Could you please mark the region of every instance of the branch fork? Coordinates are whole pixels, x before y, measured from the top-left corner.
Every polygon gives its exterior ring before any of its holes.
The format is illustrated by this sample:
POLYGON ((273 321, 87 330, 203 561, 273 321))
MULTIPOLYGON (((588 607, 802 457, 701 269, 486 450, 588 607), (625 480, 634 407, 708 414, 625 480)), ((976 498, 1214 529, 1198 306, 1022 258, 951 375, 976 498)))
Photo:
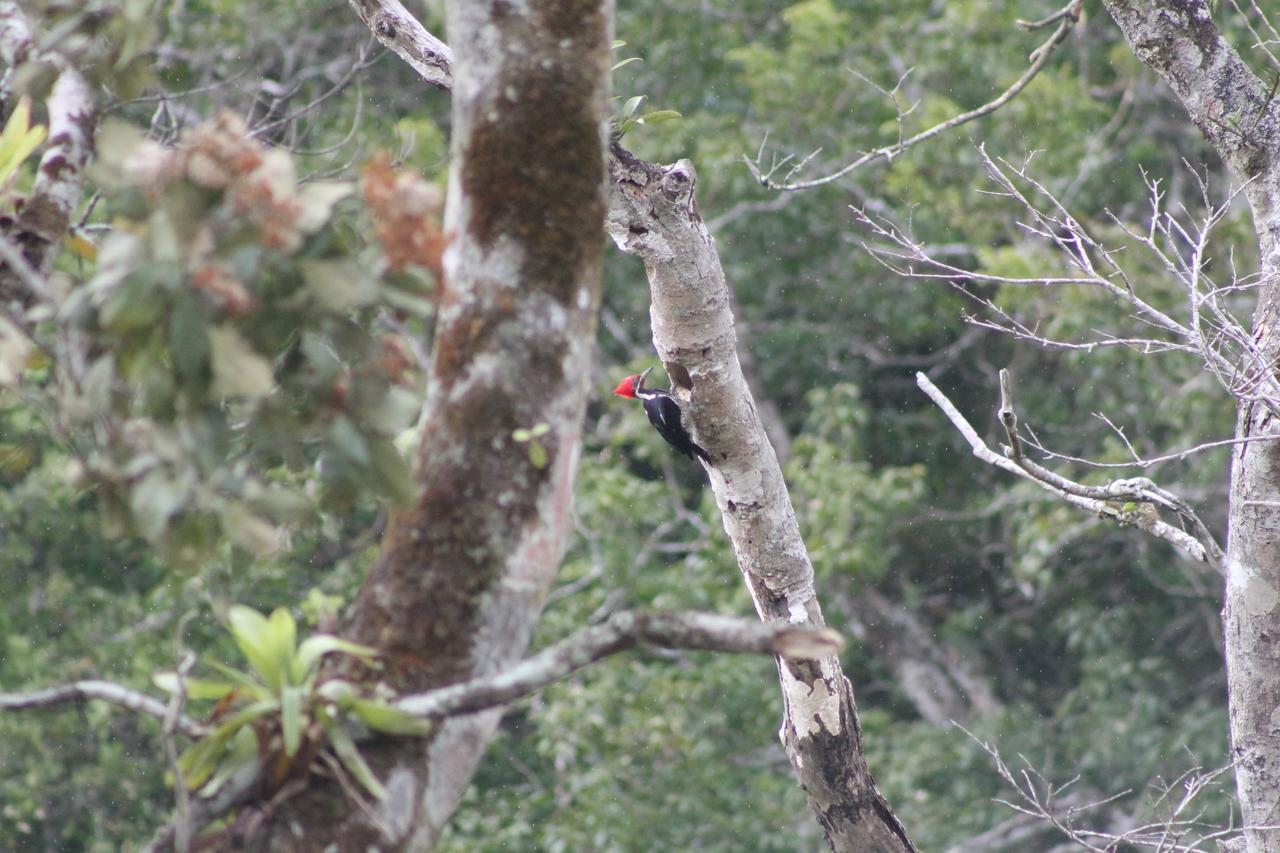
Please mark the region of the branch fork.
POLYGON ((1133 525, 1166 542, 1195 559, 1206 563, 1216 571, 1224 572, 1225 558, 1222 549, 1205 524, 1187 503, 1145 477, 1118 479, 1101 486, 1083 484, 1060 475, 1026 457, 1017 428, 1011 381, 1007 370, 1000 370, 1001 401, 998 414, 1009 440, 1003 455, 994 452, 944 393, 923 373, 916 373, 917 384, 942 411, 968 442, 974 455, 983 461, 1035 483, 1081 509, 1124 525, 1133 525), (1159 517, 1158 508, 1176 514, 1183 527, 1171 525, 1159 517))

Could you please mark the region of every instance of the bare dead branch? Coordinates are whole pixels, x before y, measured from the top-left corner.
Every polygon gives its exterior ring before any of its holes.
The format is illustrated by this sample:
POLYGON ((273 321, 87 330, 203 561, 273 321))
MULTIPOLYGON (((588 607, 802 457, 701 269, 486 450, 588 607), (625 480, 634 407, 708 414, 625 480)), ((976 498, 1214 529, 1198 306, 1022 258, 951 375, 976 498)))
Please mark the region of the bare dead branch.
MULTIPOLYGON (((150 716, 165 723, 170 717, 170 708, 163 702, 148 695, 116 683, 99 680, 83 680, 66 685, 27 692, 0 693, 0 711, 13 711, 50 708, 91 699, 106 701, 131 711, 150 716)), ((209 734, 210 728, 181 714, 177 714, 174 723, 175 730, 189 737, 197 738, 209 734)))
POLYGON ((174 825, 174 846, 181 853, 186 853, 190 848, 193 835, 191 820, 191 797, 181 765, 176 737, 178 722, 183 713, 187 699, 187 678, 196 662, 196 655, 184 646, 183 639, 188 622, 195 616, 195 610, 190 610, 179 619, 174 632, 175 671, 176 687, 170 699, 167 715, 163 722, 162 732, 166 756, 174 779, 175 802, 174 825))
POLYGON ((397 0, 349 0, 351 6, 382 44, 392 50, 413 68, 426 82, 440 89, 451 89, 453 53, 448 46, 426 30, 416 18, 397 0))
POLYGON ((917 384, 944 413, 969 444, 974 455, 986 463, 1033 482, 1078 508, 1125 525, 1136 526, 1165 541, 1197 560, 1205 562, 1218 571, 1222 571, 1224 562, 1222 551, 1203 523, 1187 504, 1145 478, 1116 480, 1104 486, 1087 486, 1061 476, 1024 457, 1017 459, 994 452, 948 398, 922 373, 916 373, 917 384), (1158 518, 1157 507, 1173 512, 1194 531, 1193 535, 1158 518))
POLYGON ((1016 461, 1020 462, 1023 458, 1022 444, 1018 434, 1018 421, 1013 405, 1010 376, 1008 369, 1000 369, 999 374, 999 381, 1001 398, 998 416, 1005 429, 1009 444, 1011 457, 1016 461))
MULTIPOLYGON (((843 643, 836 631, 799 626, 767 625, 751 620, 698 612, 651 613, 622 611, 600 625, 589 627, 496 675, 401 698, 396 704, 401 710, 428 718, 464 715, 510 703, 615 653, 640 648, 694 649, 738 653, 773 654, 799 659, 836 654, 843 643)), ((204 827, 245 800, 258 787, 260 773, 237 774, 212 798, 193 798, 185 814, 181 810, 156 834, 147 850, 181 850, 204 827)), ((335 779, 372 820, 377 813, 345 775, 341 766, 322 755, 335 779)), ((153 704, 152 715, 180 719, 154 699, 142 697, 153 704)), ((203 735, 209 728, 187 720, 185 725, 199 727, 185 733, 203 735)), ((0 694, 0 709, 9 697, 0 694)))
POLYGON ((1231 0, 1231 4, 1255 40, 1253 47, 1261 51, 1273 68, 1280 70, 1280 60, 1272 50, 1271 45, 1280 45, 1280 35, 1276 33, 1269 20, 1254 0, 1249 3, 1250 9, 1259 16, 1259 25, 1270 30, 1273 37, 1269 39, 1260 33, 1254 24, 1248 11, 1243 8, 1238 0, 1231 0))
MULTIPOLYGON (((1203 812, 1193 810, 1197 803, 1233 765, 1207 771, 1200 767, 1189 768, 1174 779, 1157 786, 1158 795, 1150 805, 1155 819, 1118 831, 1084 827, 1079 819, 1089 812, 1096 812, 1135 792, 1128 790, 1092 797, 1072 789, 1079 780, 1079 776, 1056 785, 1022 755, 1018 756, 1023 766, 1015 772, 994 745, 981 739, 961 725, 955 724, 991 758, 998 776, 1018 794, 1016 800, 996 799, 999 803, 1041 824, 1051 827, 1084 849, 1101 853, 1132 847, 1148 848, 1166 853, 1204 853, 1219 849, 1219 842, 1239 835, 1242 830, 1232 827, 1223 828, 1202 820, 1203 812)), ((1124 823, 1134 822, 1126 817, 1124 823)))
MULTIPOLYGON (((1022 92, 1044 67, 1053 51, 1065 38, 1078 21, 1083 0, 1073 0, 1057 12, 1038 22, 1017 22, 1025 29, 1035 29, 1058 21, 1058 26, 1048 39, 1029 54, 1030 65, 1018 79, 994 99, 972 110, 960 114, 889 146, 884 146, 868 152, 834 172, 822 177, 803 181, 791 181, 818 152, 813 152, 791 168, 783 180, 775 181, 772 176, 783 165, 790 161, 790 157, 776 161, 766 170, 762 170, 760 156, 754 161, 744 158, 756 179, 767 188, 780 191, 793 191, 809 189, 837 181, 865 165, 881 160, 890 161, 909 148, 954 128, 981 118, 998 110, 1022 92)), ((899 125, 906 114, 899 111, 899 125)))
POLYGON ((1084 350, 1121 345, 1142 353, 1179 352, 1197 355, 1226 392, 1240 400, 1259 402, 1280 414, 1280 384, 1275 357, 1268 356, 1224 300, 1261 285, 1259 277, 1238 277, 1233 270, 1227 283, 1216 282, 1209 271, 1208 239, 1249 184, 1233 187, 1220 202, 1213 199, 1206 180, 1190 169, 1200 187, 1204 213, 1195 217, 1183 207, 1177 214, 1166 209, 1160 183, 1144 175, 1150 198, 1150 213, 1142 229, 1111 217, 1121 231, 1158 262, 1185 293, 1185 314, 1174 316, 1139 293, 1118 257, 1126 247, 1110 247, 1092 235, 1047 187, 1030 174, 1027 163, 1017 166, 990 157, 982 146, 977 149, 997 190, 992 194, 1013 200, 1029 215, 1030 220, 1018 224, 1024 232, 1051 245, 1073 274, 1064 276, 1053 271, 1027 278, 990 274, 946 259, 903 229, 865 209, 851 208, 856 222, 868 230, 877 243, 862 242, 865 250, 886 268, 902 277, 946 281, 989 311, 992 317, 966 317, 966 321, 1046 348, 1084 350), (1005 312, 993 297, 980 296, 961 286, 968 282, 1010 286, 1046 288, 1070 286, 1098 288, 1134 310, 1133 318, 1160 333, 1151 337, 1120 337, 1103 332, 1094 340, 1072 341, 1049 337, 1005 312))
POLYGON ((837 633, 829 629, 763 623, 753 620, 699 612, 646 612, 624 611, 611 616, 604 624, 588 627, 501 673, 420 694, 403 697, 396 704, 403 711, 428 718, 468 713, 512 702, 608 656, 641 647, 778 655, 790 659, 816 659, 836 653, 843 642, 837 633))
MULTIPOLYGON (((1167 462, 1185 460, 1196 454, 1215 449, 1257 442, 1263 442, 1280 440, 1280 435, 1257 435, 1230 439, 1224 439, 1206 442, 1185 449, 1151 457, 1143 457, 1125 440, 1132 459, 1124 462, 1101 462, 1054 451, 1044 446, 1035 438, 1024 438, 1028 445, 1048 458, 1104 469, 1113 468, 1133 468, 1144 469, 1167 462)), ((1094 413, 1097 417, 1110 423, 1109 419, 1100 413, 1094 413)), ((1111 426, 1123 437, 1123 432, 1113 425, 1111 426)))

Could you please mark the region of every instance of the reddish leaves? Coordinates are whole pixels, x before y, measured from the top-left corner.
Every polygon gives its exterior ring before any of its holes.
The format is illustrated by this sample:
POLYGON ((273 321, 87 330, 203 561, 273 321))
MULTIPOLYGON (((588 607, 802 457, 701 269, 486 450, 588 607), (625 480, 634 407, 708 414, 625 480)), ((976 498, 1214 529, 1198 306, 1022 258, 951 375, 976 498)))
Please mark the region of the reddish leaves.
POLYGON ((442 201, 439 190, 412 171, 394 169, 389 155, 384 152, 374 157, 364 169, 361 182, 361 192, 367 210, 375 225, 377 236, 392 271, 399 271, 412 264, 430 271, 439 283, 443 280, 442 255, 448 240, 438 224, 442 201))

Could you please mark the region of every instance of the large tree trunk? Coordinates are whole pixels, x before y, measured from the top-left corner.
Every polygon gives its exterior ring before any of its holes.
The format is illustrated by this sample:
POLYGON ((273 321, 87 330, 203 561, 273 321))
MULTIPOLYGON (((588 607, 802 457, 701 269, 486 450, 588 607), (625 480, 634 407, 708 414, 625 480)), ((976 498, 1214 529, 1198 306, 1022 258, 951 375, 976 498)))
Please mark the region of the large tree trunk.
MULTIPOLYGON (((1252 334, 1265 364, 1273 365, 1280 354, 1280 103, 1220 35, 1205 1, 1157 2, 1150 0, 1103 0, 1137 57, 1162 77, 1178 96, 1193 121, 1222 157, 1236 181, 1244 183, 1259 240, 1261 284, 1252 334)), ((1224 616, 1233 755, 1247 848, 1252 853, 1280 853, 1280 618, 1280 445, 1271 440, 1240 444, 1233 457, 1224 616)), ((1241 398, 1238 405, 1237 438, 1255 438, 1280 434, 1280 400, 1241 398)))
MULTIPOLYGON (((616 145, 610 163, 609 230, 618 246, 643 258, 653 294, 654 339, 678 394, 691 403, 691 422, 717 461, 712 484, 746 582, 762 620, 808 626, 824 625, 813 582, 813 573, 775 453, 771 447, 740 369, 728 289, 711 236, 693 204, 693 167, 686 160, 668 168, 645 163, 616 145)), ((778 661, 785 716, 779 733, 797 776, 833 850, 852 853, 914 850, 897 818, 875 786, 864 757, 852 688, 834 655, 818 661, 778 661)), ((430 36, 397 0, 348 0, 377 36, 433 85, 448 86, 449 49, 430 36)))
MULTIPOLYGON (((612 6, 605 0, 480 4, 459 0, 449 3, 449 29, 459 45, 454 60, 452 166, 446 212, 447 252, 417 469, 423 491, 416 505, 394 517, 378 560, 360 591, 345 635, 381 650, 387 678, 399 693, 418 692, 499 671, 520 659, 564 551, 600 290, 608 105, 607 78, 612 6), (512 433, 546 423, 551 431, 539 439, 547 454, 542 463, 512 433)), ((273 847, 351 849, 433 846, 468 784, 502 713, 493 710, 448 720, 416 748, 402 739, 370 750, 392 793, 372 822, 347 802, 339 808, 316 797, 293 813, 304 819, 275 821, 273 847), (290 824, 303 827, 306 838, 290 838, 290 824)))

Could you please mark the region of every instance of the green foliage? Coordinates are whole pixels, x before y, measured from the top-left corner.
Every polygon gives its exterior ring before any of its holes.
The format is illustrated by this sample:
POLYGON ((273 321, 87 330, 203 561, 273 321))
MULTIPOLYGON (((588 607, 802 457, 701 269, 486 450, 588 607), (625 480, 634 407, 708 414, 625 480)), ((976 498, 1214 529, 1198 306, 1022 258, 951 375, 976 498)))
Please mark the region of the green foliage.
MULTIPOLYGON (((27 449, 33 464, 3 477, 0 500, 5 546, 5 568, 0 574, 0 690, 17 690, 100 676, 144 688, 152 672, 170 660, 152 634, 171 623, 165 618, 191 590, 171 581, 149 550, 132 540, 106 541, 101 537, 91 495, 74 484, 73 463, 51 443, 40 419, 4 393, 0 431, 13 446, 27 449)), ((45 844, 63 849, 118 850, 123 839, 140 842, 163 821, 173 802, 163 787, 163 762, 139 761, 139 756, 156 754, 160 725, 97 702, 55 713, 0 715, 0 764, 10 770, 0 776, 0 849, 22 850, 45 844)))
MULTIPOLYGON (((92 86, 108 83, 121 98, 133 98, 155 81, 152 62, 160 34, 157 21, 162 4, 152 0, 123 0, 107 3, 66 3, 59 0, 35 0, 23 4, 23 12, 40 24, 45 31, 56 34, 56 45, 49 45, 74 66, 92 86)), ((40 99, 45 97, 56 76, 49 64, 32 57, 28 57, 13 68, 10 91, 40 99)))
MULTIPOLYGON (((610 121, 614 140, 620 140, 631 130, 639 126, 656 124, 681 118, 681 113, 672 109, 662 109, 640 112, 640 108, 645 99, 646 95, 637 95, 628 98, 615 112, 610 121)), ((632 63, 642 61, 639 57, 630 57, 614 64, 610 70, 614 73, 632 63)), ((624 41, 614 41, 612 48, 616 50, 625 45, 624 41)), ((616 104, 620 97, 616 96, 612 99, 616 104)))
POLYGON ((518 443, 527 443, 529 447, 529 456, 530 462, 535 468, 542 469, 547 465, 548 459, 546 450, 539 439, 550 431, 549 425, 545 423, 540 423, 529 429, 520 428, 513 431, 512 439, 518 443))
MULTIPOLYGON (((984 309, 945 283, 902 281, 867 257, 845 212, 850 203, 883 211, 957 264, 1003 275, 1063 274, 1064 259, 1022 228, 1023 212, 993 194, 972 142, 1031 170, 1102 240, 1129 244, 1109 216, 1142 226, 1148 199, 1141 168, 1195 215, 1200 203, 1183 158, 1227 186, 1203 142, 1103 15, 1089 15, 1027 90, 1002 110, 820 191, 774 198, 740 164, 758 150, 815 157, 806 178, 988 101, 1019 75, 1043 33, 1021 33, 1012 22, 1054 10, 984 3, 710 0, 691 18, 688 5, 661 1, 619 7, 618 30, 646 56, 619 61, 618 129, 642 157, 696 163, 699 211, 713 227, 760 404, 773 403, 793 442, 786 472, 830 624, 852 637, 867 615, 850 604, 868 590, 904 609, 942 646, 972 663, 1000 706, 966 724, 1016 766, 1020 753, 1054 780, 1100 796, 1132 789, 1114 808, 1127 819, 1153 815, 1150 779, 1228 762, 1216 584, 1163 546, 1081 514, 981 463, 915 387, 911 372, 925 369, 994 444, 995 369, 1012 367, 1021 417, 1050 447, 1084 457, 1121 462, 1128 449, 1093 412, 1105 412, 1145 454, 1230 435, 1232 405, 1196 361, 1174 353, 1144 358, 1117 346, 1087 353, 1044 351, 973 331, 960 317, 984 309), (654 125, 647 103, 668 105, 683 118, 654 125)), ((330 625, 376 552, 380 496, 404 492, 406 457, 385 452, 420 400, 420 387, 367 372, 402 365, 379 317, 428 341, 433 310, 423 263, 389 270, 392 251, 421 243, 356 201, 350 163, 384 146, 427 175, 440 176, 446 160, 446 99, 426 96, 411 71, 388 56, 273 139, 301 148, 289 161, 262 148, 263 177, 210 186, 202 168, 150 174, 156 149, 119 130, 101 139, 103 198, 88 220, 111 238, 68 247, 57 284, 93 357, 77 382, 56 389, 43 353, 1 339, 0 504, 7 563, 0 580, 0 683, 13 689, 101 675, 142 688, 173 660, 169 635, 187 607, 201 612, 186 640, 211 665, 238 652, 208 613, 245 600, 264 612, 300 601, 309 623, 330 625), (401 398, 405 410, 371 424, 380 398, 401 398), (315 222, 271 215, 305 198, 315 222), (54 438, 50 411, 74 415, 54 438), (199 571, 175 578, 169 562, 199 571)), ((442 845, 447 850, 818 849, 823 841, 777 743, 777 677, 767 660, 643 653, 597 666, 514 707, 442 845)), ((648 367, 648 289, 633 259, 609 259, 600 350, 577 490, 574 538, 536 638, 546 644, 618 607, 673 607, 752 612, 702 471, 673 456, 637 410, 607 397, 608 376, 648 367)), ((138 847, 171 807, 154 724, 92 704, 77 713, 0 717, 0 849, 138 847)), ((69 43, 110 92, 117 59, 142 72, 155 37, 167 40, 163 84, 193 114, 261 110, 260 80, 284 78, 289 61, 264 33, 299 32, 291 48, 332 61, 369 37, 356 20, 316 19, 310 0, 192 0, 170 16, 144 3, 114 5, 99 39, 76 23, 69 43)), ((846 652, 873 773, 922 850, 956 846, 1011 817, 989 757, 959 730, 927 724, 901 684, 897 659, 869 637, 846 652)), ((360 776, 353 730, 396 726, 342 688, 308 683, 257 642, 257 665, 188 683, 197 704, 235 685, 237 724, 190 762, 213 782, 263 755, 248 733, 263 730, 279 763, 321 742, 360 776)), ((1071 339, 1141 328, 1099 290, 977 289, 1044 333, 1071 339)), ((1149 474, 1193 499, 1215 529, 1223 529, 1227 450, 1164 465, 1149 474)), ((1184 297, 1158 262, 1130 245, 1122 254, 1145 298, 1173 311, 1184 297)), ((1221 225, 1210 255, 1254 270, 1247 210, 1221 225)), ((14 91, 39 99, 51 80, 33 65, 14 72, 14 91)), ((110 107, 137 125, 153 119, 155 100, 110 107)), ((1206 820, 1227 824, 1229 791, 1205 797, 1206 820)), ((1101 483, 1104 473, 1057 460, 1045 462, 1068 476, 1101 483)), ((327 92, 327 76, 302 80, 294 105, 327 92)), ((539 424, 516 431, 536 465, 539 424)), ((1060 841, 1046 831, 1016 849, 1044 849, 1060 841)), ((1240 22, 1217 15, 1233 37, 1240 22)), ((54 21, 78 14, 63 2, 54 21)), ((1231 309, 1248 316, 1247 293, 1231 309)))
POLYGON ((225 117, 190 134, 181 150, 164 151, 118 123, 104 128, 94 177, 113 193, 107 201, 119 223, 61 310, 78 326, 95 355, 74 384, 63 390, 62 408, 86 445, 87 473, 101 488, 107 518, 159 546, 174 563, 199 565, 223 536, 259 557, 278 547, 278 526, 300 522, 316 511, 303 480, 315 478, 321 507, 344 507, 361 491, 404 501, 414 494, 406 463, 392 441, 416 415, 419 398, 397 334, 378 328, 377 316, 403 303, 390 294, 414 285, 414 278, 388 275, 374 248, 361 249, 335 208, 356 189, 352 183, 317 182, 296 186, 291 157, 253 142, 238 121, 225 117), (116 425, 116 439, 105 447, 90 431, 105 420, 116 425))
POLYGON ((903 529, 923 493, 923 466, 887 467, 875 470, 865 462, 858 433, 867 427, 870 414, 860 400, 859 389, 850 385, 838 385, 825 389, 815 389, 809 396, 809 422, 794 443, 787 472, 793 501, 818 577, 839 584, 883 582, 898 556, 894 540, 895 528, 903 529))

